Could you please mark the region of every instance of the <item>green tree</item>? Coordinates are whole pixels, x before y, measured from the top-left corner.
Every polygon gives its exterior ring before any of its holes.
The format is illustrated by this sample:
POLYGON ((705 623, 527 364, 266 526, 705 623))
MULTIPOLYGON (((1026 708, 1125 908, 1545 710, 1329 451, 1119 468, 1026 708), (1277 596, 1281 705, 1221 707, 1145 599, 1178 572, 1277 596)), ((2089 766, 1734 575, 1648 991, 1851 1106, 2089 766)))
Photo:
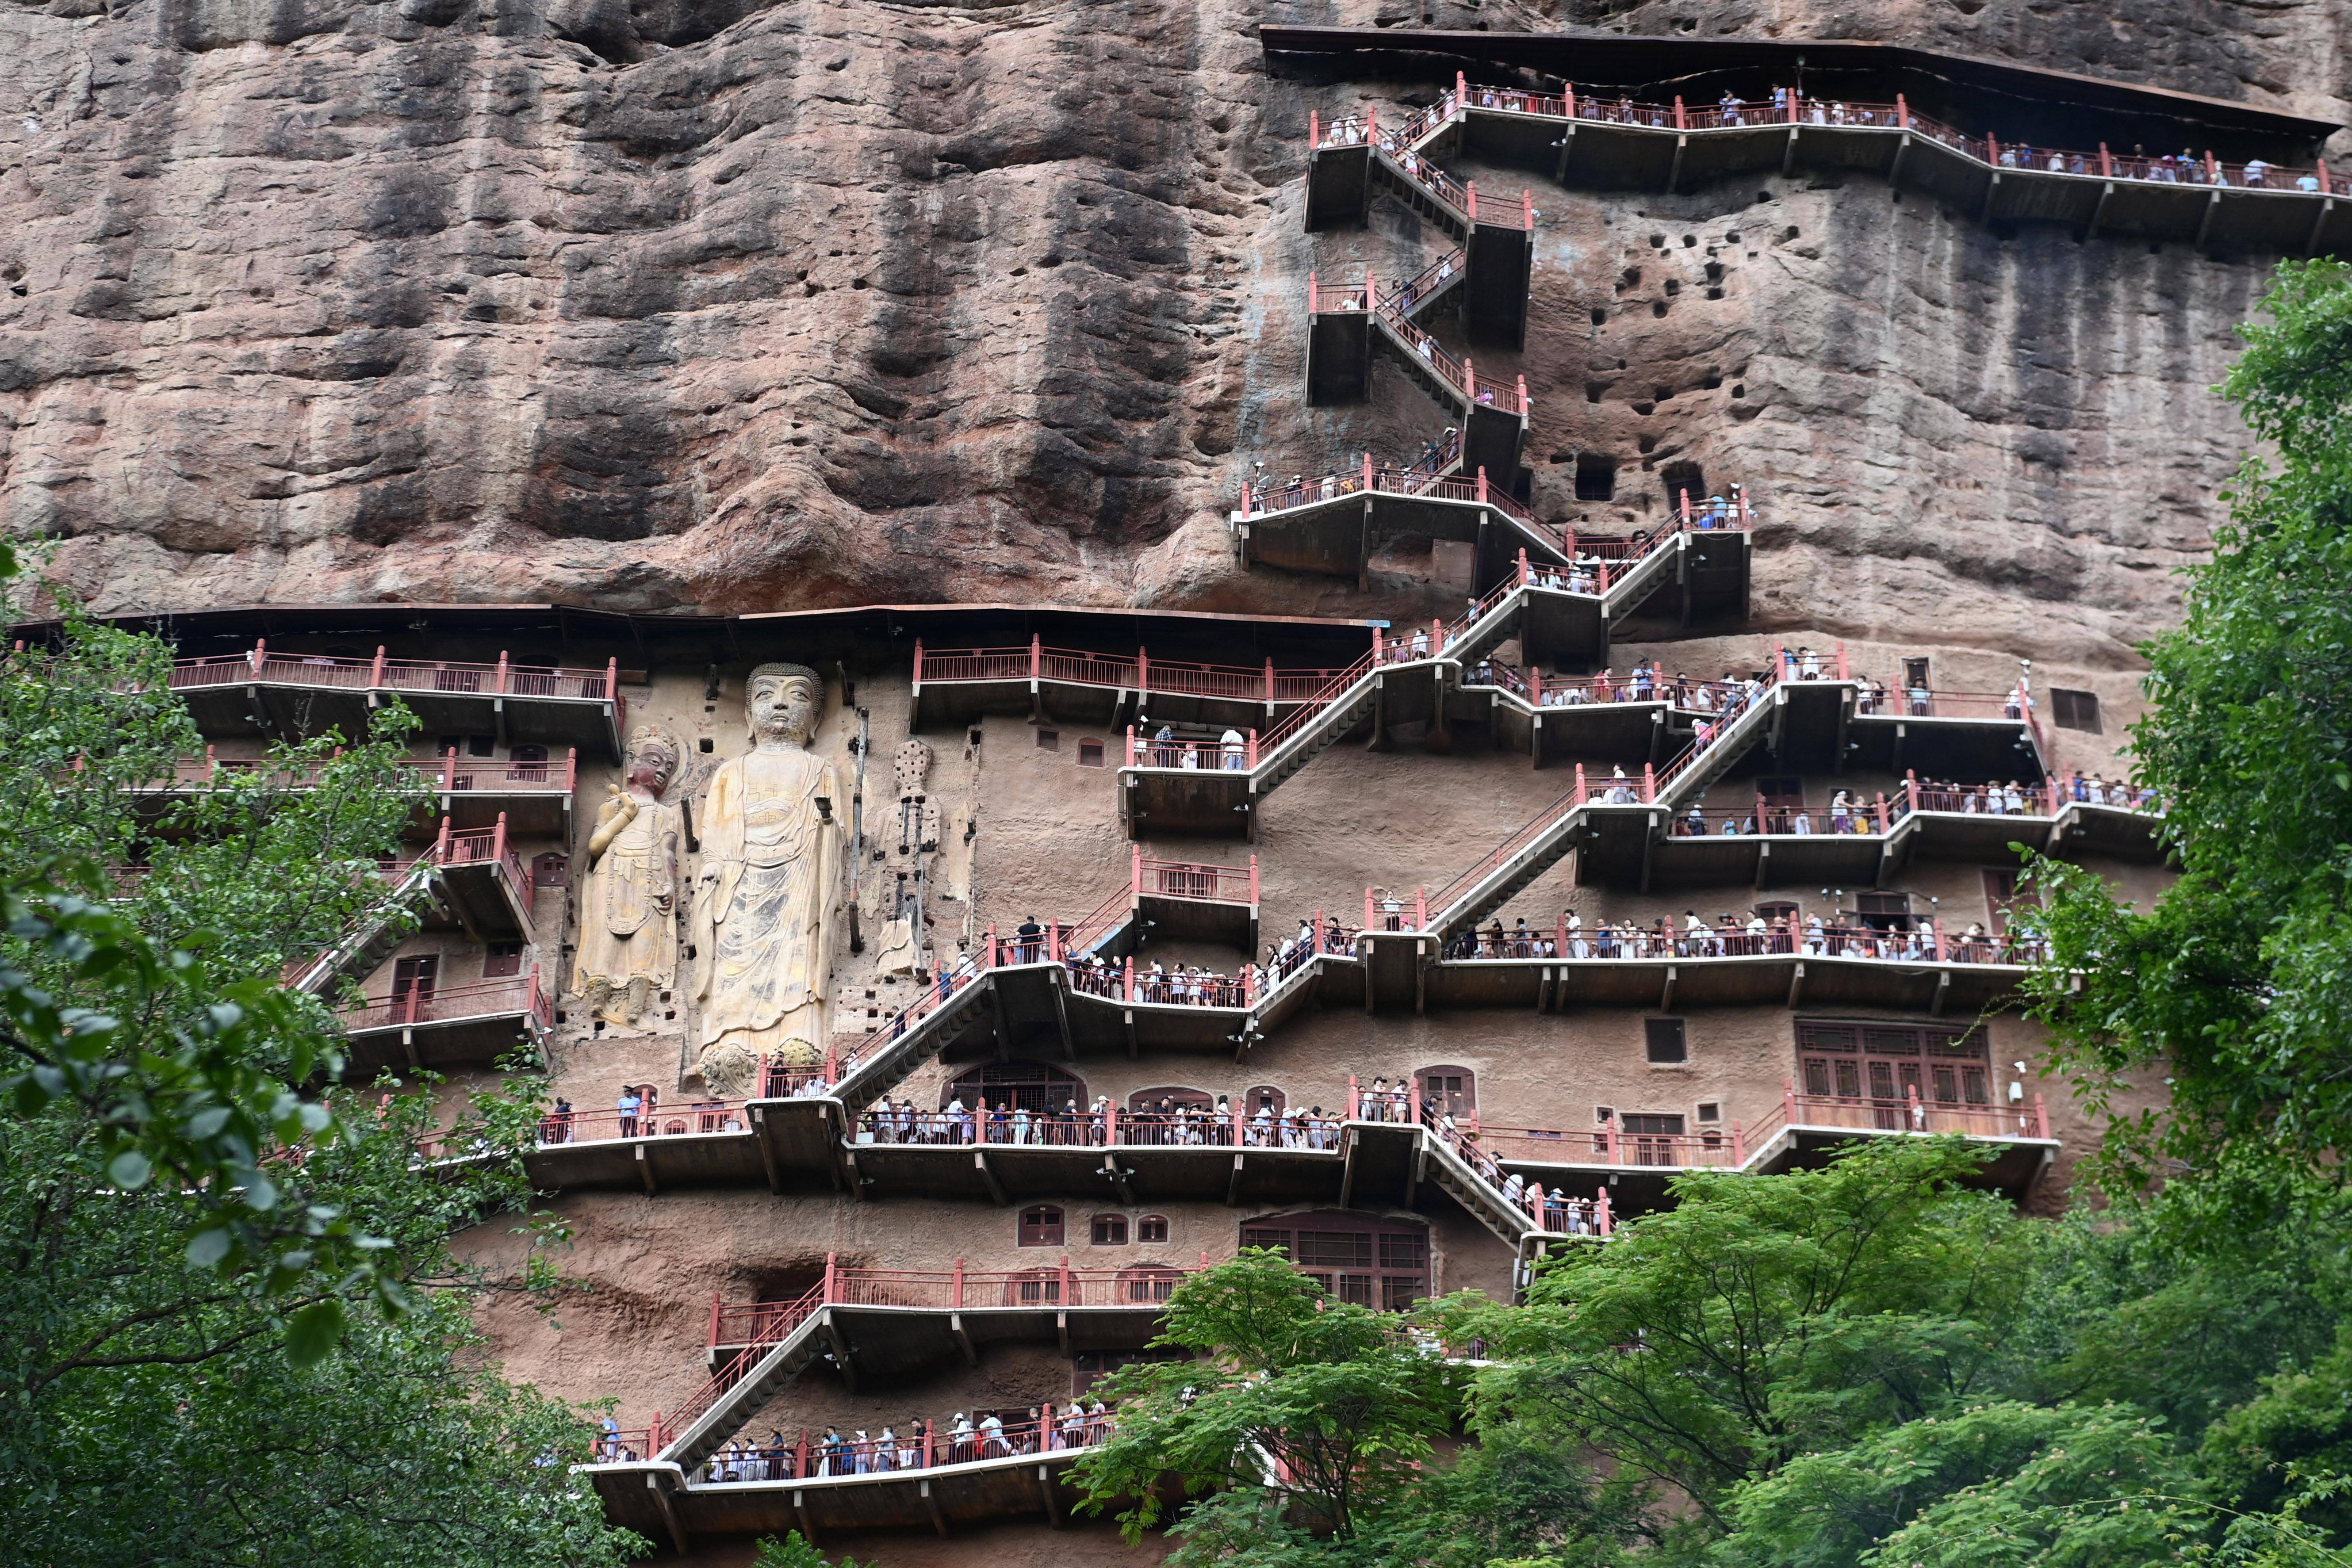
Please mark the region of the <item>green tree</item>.
POLYGON ((58 644, 0 660, 0 1525, 15 1560, 47 1563, 590 1564, 620 1563, 635 1538, 604 1528, 595 1500, 567 1469, 589 1452, 583 1416, 496 1376, 472 1320, 481 1291, 543 1284, 543 1263, 513 1281, 484 1279, 453 1255, 451 1236, 493 1215, 526 1215, 530 1194, 518 1157, 533 1112, 528 1095, 478 1096, 459 1130, 482 1158, 435 1166, 418 1159, 417 1141, 435 1128, 428 1097, 347 1086, 331 999, 289 990, 279 977, 339 940, 356 920, 387 915, 378 868, 417 806, 397 785, 397 716, 373 736, 283 747, 251 779, 205 790, 173 787, 174 762, 202 747, 169 685, 167 651, 68 613, 58 644))
POLYGON ((1171 1563, 1276 1563, 1315 1551, 1318 1539, 1346 1544, 1409 1492, 1458 1418, 1466 1374, 1392 1316, 1334 1301, 1276 1252, 1247 1248, 1235 1259, 1190 1277, 1174 1289, 1158 1347, 1187 1351, 1197 1359, 1139 1364, 1117 1373, 1103 1392, 1119 1409, 1112 1436, 1079 1458, 1072 1475, 1090 1512, 1115 1510, 1130 1542, 1167 1517, 1167 1489, 1193 1500, 1171 1531, 1181 1542, 1171 1563))
POLYGON ((2102 1105, 2126 1082, 2161 1076, 2168 1093, 2164 1109, 2115 1122, 2107 1142, 2108 1185, 2122 1191, 2158 1175, 2224 1170, 2234 1145, 2326 1163, 2352 1135, 2352 267, 2324 260, 2286 264, 2221 391, 2267 451, 2247 457, 2226 497, 2231 510, 2210 560, 2189 569, 2184 622, 2145 644, 2150 711, 2131 731, 2137 776, 2162 800, 2180 878, 2147 911, 2126 908, 2095 873, 2047 860, 2034 863, 2053 961, 2029 984, 2035 1014, 2052 1027, 2054 1058, 2102 1105))

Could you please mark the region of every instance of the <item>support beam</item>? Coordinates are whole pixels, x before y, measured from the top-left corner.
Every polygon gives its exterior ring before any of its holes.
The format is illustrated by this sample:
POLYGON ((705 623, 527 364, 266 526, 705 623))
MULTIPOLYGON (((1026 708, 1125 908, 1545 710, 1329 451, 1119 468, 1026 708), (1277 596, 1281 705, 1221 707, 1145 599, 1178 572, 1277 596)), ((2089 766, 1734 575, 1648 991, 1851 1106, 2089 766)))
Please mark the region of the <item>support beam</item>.
POLYGON ((2333 196, 2324 199, 2315 216, 2304 247, 2304 256, 2307 258, 2316 254, 2322 235, 2336 204, 2333 196))
MULTIPOLYGON (((940 1537, 946 1538, 949 1534, 949 1527, 942 1511, 933 1493, 931 1482, 928 1478, 919 1481, 919 1495, 940 1537)), ((794 1493, 795 1508, 798 1509, 800 1494, 794 1493)))
POLYGON ((969 1369, 976 1368, 979 1361, 974 1344, 960 1312, 950 1314, 950 1331, 969 1369))
POLYGON ((1950 970, 1947 968, 1939 971, 1933 1000, 1930 1008, 1931 1017, 1939 1018, 1943 1016, 1950 985, 1950 970))
POLYGON ((1001 993, 995 984, 993 976, 984 976, 977 982, 987 987, 993 1020, 995 1034, 995 1059, 1000 1061, 1009 1061, 1011 1032, 1001 993))
POLYGON ((780 1194, 782 1189, 780 1172, 765 1112, 763 1108, 754 1108, 751 1113, 754 1133, 761 1154, 767 1181, 772 1194, 780 1194))
POLYGON ((853 1396, 857 1391, 857 1379, 849 1344, 840 1331, 834 1312, 828 1308, 824 1312, 822 1327, 846 1389, 853 1396))
POLYGON ((1912 144, 1912 136, 1906 130, 1899 138, 1886 177, 1890 185, 1896 183, 1912 144))
POLYGON ((1994 202, 2001 183, 2001 174, 1996 170, 1991 174, 1979 207, 1979 225, 1989 223, 1994 202))
POLYGON ((1800 133, 1799 126, 1792 124, 1788 131, 1780 172, 1786 178, 1791 173, 1800 133))
POLYGON ((1040 1464, 1037 1468, 1036 1475, 1051 1527, 1056 1530, 1062 1529, 1064 1519, 1059 1500, 1048 1466, 1040 1464))
POLYGON ((1554 176, 1556 184, 1564 183, 1572 152, 1572 145, 1577 125, 1570 120, 1560 141, 1557 144, 1559 152, 1554 176))
POLYGON ((1237 1151, 1234 1156, 1225 1201, 1229 1207, 1237 1207, 1245 1166, 1245 1155, 1237 1151))
POLYGON ((2085 234, 2085 242, 2095 239, 2098 235, 2106 208, 2116 191, 2116 182, 2105 181, 2103 185, 2085 234))
POLYGON ((1754 890, 1758 892, 1765 891, 1769 883, 1769 863, 1772 846, 1769 841, 1759 844, 1756 873, 1754 878, 1754 890))
POLYGON ((2221 192, 2217 188, 2210 195, 2193 246, 2197 251, 2204 249, 2215 218, 2221 197, 2221 192))
POLYGON ((1062 1310, 1057 1311, 1055 1325, 1060 1354, 1066 1359, 1073 1355, 1067 1309, 1066 1305, 1062 1310))
MULTIPOLYGON (((1555 969, 1548 965, 1541 969, 1537 1009, 1540 1016, 1550 1012, 1555 979, 1555 969)), ((1559 956, 1568 957, 1564 951, 1559 956)))
MULTIPOLYGON (((803 1492, 795 1489, 792 1495, 792 1504, 801 1532, 813 1547, 818 1543, 818 1536, 812 1518, 806 1507, 803 1492)), ((929 1484, 924 1482, 924 1493, 928 1497, 929 1484)))
POLYGON ((646 1479, 649 1489, 653 1490, 676 1549, 680 1555, 685 1555, 689 1550, 688 1535, 675 1500, 662 1485, 663 1476, 658 1471, 646 1474, 646 1479))
POLYGON ((1687 134, 1677 135, 1671 166, 1665 187, 1667 193, 1674 193, 1678 183, 1687 144, 1687 134))
POLYGON ((841 1155, 842 1161, 845 1168, 846 1180, 853 1201, 863 1201, 865 1183, 858 1166, 856 1154, 854 1148, 844 1148, 841 1155))
POLYGON ((1356 1169, 1356 1157, 1360 1141, 1358 1129, 1350 1127, 1343 1132, 1341 1150, 1343 1162, 1342 1181, 1339 1200, 1339 1207, 1345 1211, 1352 1207, 1352 1196, 1356 1169))
POLYGON ((1131 1061, 1139 1060, 1139 1044, 1135 1024, 1135 1016, 1131 1009, 1126 1009, 1121 1010, 1128 1057, 1131 1061))
POLYGON ((1785 1007, 1794 1009, 1801 1005, 1805 977, 1805 964, 1801 959, 1794 964, 1785 1007))
POLYGON ((657 1196, 657 1186, 649 1157, 649 1148, 647 1144, 641 1142, 635 1146, 634 1155, 646 1195, 649 1197, 657 1196))
POLYGON ((1661 1013, 1672 1011, 1678 981, 1678 970, 1676 966, 1669 964, 1665 967, 1658 1009, 1661 1013))
POLYGON ((1411 1158, 1407 1162, 1402 1207, 1409 1208, 1412 1206, 1418 1186, 1424 1176, 1424 1167, 1427 1157, 1426 1134, 1417 1132, 1411 1158))
POLYGON ((1007 1206, 1009 1202, 1008 1197, 995 1175, 983 1150, 975 1150, 973 1157, 975 1168, 982 1178, 995 1204, 1000 1207, 1007 1206))
POLYGON ((1049 989, 1055 1010, 1065 1061, 1075 1063, 1076 1060, 1074 1039, 1069 1021, 1064 988, 1065 971, 1057 969, 1048 973, 1049 989))
POLYGON ((1125 1170, 1119 1164, 1115 1151, 1106 1151, 1103 1170, 1112 1182, 1122 1204, 1129 1207, 1136 1207, 1136 1199, 1125 1170))

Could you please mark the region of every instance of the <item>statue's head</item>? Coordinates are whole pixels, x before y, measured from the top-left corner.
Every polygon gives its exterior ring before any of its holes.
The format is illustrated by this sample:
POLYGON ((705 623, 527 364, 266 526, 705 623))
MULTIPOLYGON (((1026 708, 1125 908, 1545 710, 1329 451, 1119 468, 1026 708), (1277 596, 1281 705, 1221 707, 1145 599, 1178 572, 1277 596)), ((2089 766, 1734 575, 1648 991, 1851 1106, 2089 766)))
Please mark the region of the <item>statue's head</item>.
POLYGON ((634 731, 625 746, 625 770, 627 781, 632 787, 644 788, 658 797, 675 779, 683 752, 677 740, 666 730, 649 727, 634 731))
POLYGON ((771 663, 754 667, 746 683, 746 710, 748 726, 755 741, 788 740, 804 747, 815 731, 824 699, 824 683, 816 671, 798 664, 771 663))

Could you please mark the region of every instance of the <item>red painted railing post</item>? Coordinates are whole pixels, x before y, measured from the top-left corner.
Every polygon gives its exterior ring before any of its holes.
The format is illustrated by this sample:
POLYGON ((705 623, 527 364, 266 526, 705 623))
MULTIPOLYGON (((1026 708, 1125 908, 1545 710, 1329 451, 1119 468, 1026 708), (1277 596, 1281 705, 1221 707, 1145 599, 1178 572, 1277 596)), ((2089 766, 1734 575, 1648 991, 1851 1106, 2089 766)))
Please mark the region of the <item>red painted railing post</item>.
POLYGON ((1555 956, 1563 960, 1572 956, 1568 943, 1566 915, 1564 912, 1558 921, 1556 935, 1555 956))
POLYGON ((1533 225, 1532 190, 1523 189, 1523 226, 1531 234, 1533 225))
POLYGON ((823 1302, 829 1304, 838 1300, 838 1273, 837 1254, 828 1251, 823 1281, 823 1302))
POLYGON ((1119 1142, 1118 1115, 1116 1102, 1107 1102, 1105 1108, 1105 1146, 1116 1146, 1119 1142))
POLYGON ((1314 271, 1310 271, 1308 283, 1309 310, 1311 315, 1319 312, 1319 291, 1318 276, 1314 271))
POLYGON ((1075 1304, 1071 1286, 1071 1269, 1068 1256, 1066 1252, 1061 1258, 1059 1266, 1060 1286, 1058 1301, 1060 1305, 1067 1307, 1075 1304))
POLYGON ((1368 886, 1365 891, 1363 930, 1368 931, 1375 929, 1374 903, 1373 889, 1368 886))
POLYGON ((2317 161, 2316 170, 2319 191, 2323 195, 2332 194, 2332 185, 2330 174, 2324 159, 2317 161))
POLYGON ((1906 1084, 1906 1107, 1909 1113, 1906 1130, 1925 1132, 1924 1118, 1919 1099, 1917 1086, 1914 1084, 1906 1084))
POLYGON ((2049 1125, 2045 1098, 2042 1092, 2038 1092, 2034 1094, 2036 1137, 2046 1140, 2050 1137, 2049 1125))
POLYGON ((1320 146, 1319 111, 1310 110, 1310 149, 1320 146))
POLYGON ((1377 143, 1377 105, 1367 106, 1367 143, 1377 143))
POLYGON ((936 1420, 928 1419, 923 1423, 924 1469, 936 1469, 937 1461, 936 1420))
POLYGON ((1549 1229, 1543 1222, 1544 1208, 1543 1198, 1543 1189, 1539 1182, 1531 1182, 1525 1190, 1524 1198, 1530 1215, 1538 1223, 1539 1228, 1549 1229))
POLYGON ((1255 852, 1249 856, 1249 901, 1254 910, 1260 903, 1260 873, 1258 858, 1255 852))
POLYGON ((1611 1236, 1613 1231, 1613 1220, 1606 1186, 1598 1188, 1595 1205, 1597 1234, 1603 1238, 1611 1236))
POLYGON ((1454 107, 1457 112, 1466 113, 1468 102, 1466 86, 1466 73, 1458 69, 1454 88, 1454 107))
POLYGON ((1604 561, 1598 568, 1598 591, 1604 598, 1609 591, 1611 572, 1609 565, 1604 561))
POLYGON ((1141 860, 1140 846, 1133 846, 1131 853, 1130 904, 1139 900, 1141 886, 1141 860))
POLYGON ((1526 549, 1522 548, 1517 553, 1517 581, 1523 587, 1528 583, 1531 575, 1528 556, 1526 549))
POLYGON ((721 1307, 720 1293, 714 1290, 711 1296, 709 1329, 709 1343, 714 1346, 719 1343, 719 1332, 721 1307))
POLYGON ((1744 1167, 1746 1161, 1746 1150, 1743 1125, 1736 1120, 1732 1124, 1732 1145, 1735 1167, 1744 1167))
POLYGON ((1612 1121, 1604 1130, 1606 1148, 1606 1161, 1612 1166, 1622 1164, 1622 1145, 1616 1124, 1612 1121))
POLYGON ((1372 659, 1375 665, 1383 663, 1381 628, 1375 625, 1372 629, 1372 659))
POLYGON ((1308 947, 1310 953, 1321 951, 1324 944, 1325 920, 1323 910, 1318 909, 1315 913, 1314 924, 1312 927, 1308 947))
POLYGON ((965 1306, 965 1284, 966 1264, 964 1257, 958 1257, 954 1262, 952 1280, 953 1305, 960 1310, 965 1306))
MULTIPOLYGON (((913 684, 919 686, 923 679, 923 669, 924 649, 922 640, 918 637, 914 646, 913 684)), ((1246 499, 1244 508, 1246 512, 1246 499)), ((1245 481, 1245 497, 1247 487, 1245 481)))
POLYGON ((1417 887, 1415 892, 1416 930, 1426 931, 1428 927, 1427 896, 1425 889, 1417 887))
POLYGON ((1920 810, 1918 787, 1916 776, 1916 770, 1906 769, 1905 786, 1907 811, 1915 813, 1920 810))
POLYGON ((1752 515, 1750 510, 1747 493, 1744 486, 1740 486, 1736 489, 1742 530, 1752 530, 1752 515))
POLYGON ((1475 193, 1475 181, 1467 181, 1465 187, 1467 214, 1470 223, 1474 225, 1477 222, 1477 200, 1475 193))
POLYGON ((1529 668, 1529 700, 1532 706, 1539 710, 1543 706, 1543 679, 1539 666, 1531 666, 1529 668))
POLYGON ((1129 955, 1124 961, 1123 984, 1123 993, 1125 1001, 1131 1003, 1136 999, 1136 988, 1133 955, 1129 955))
POLYGON ((1575 96, 1572 85, 1563 85, 1563 96, 1564 117, 1572 120, 1576 116, 1575 96))
POLYGON ((1272 660, 1269 656, 1265 663, 1265 700, 1270 708, 1276 699, 1276 683, 1275 667, 1272 660))
POLYGON ((1374 489, 1374 467, 1370 453, 1367 452, 1364 455, 1361 466, 1361 483, 1363 491, 1368 495, 1374 489))
POLYGON ((1358 1078, 1353 1072, 1349 1075, 1348 1103, 1348 1120, 1361 1120, 1360 1092, 1358 1078))
POLYGON ((1656 783, 1654 765, 1645 763, 1643 769, 1643 799, 1646 803, 1654 801, 1656 783))
POLYGON ((1793 1128, 1797 1124, 1797 1103, 1792 1079, 1785 1082, 1784 1099, 1784 1127, 1793 1128))
POLYGON ((986 930, 986 938, 990 967, 1001 966, 1005 960, 997 938, 996 929, 992 924, 986 930))
MULTIPOLYGON (((1898 129, 1908 130, 1908 116, 1907 104, 1905 95, 1898 92, 1895 102, 1898 129)), ((1792 120, 1795 116, 1795 101, 1792 96, 1791 104, 1792 120)))
POLYGON ((509 691, 510 667, 509 653, 502 648, 499 661, 497 692, 503 695, 509 691))
POLYGON ((617 698, 618 676, 617 656, 608 659, 604 696, 608 701, 617 698))
POLYGON ((2206 183, 2210 184, 2217 184, 2219 180, 2217 161, 2210 150, 2203 155, 2206 170, 2206 183))
POLYGON ((1137 657, 1138 679, 1137 688, 1139 700, 1142 694, 1150 689, 1148 651, 1139 644, 1137 657))
POLYGON ((1886 799, 1883 791, 1877 793, 1875 800, 1875 811, 1880 835, 1885 835, 1891 831, 1886 799))
POLYGON ((1478 504, 1484 506, 1487 504, 1488 497, 1488 479, 1486 466, 1482 465, 1477 467, 1475 482, 1475 497, 1478 504))
POLYGON ((1243 1146, 1244 1135, 1244 1102, 1235 1102, 1231 1112, 1231 1134, 1234 1146, 1237 1148, 1243 1146))
POLYGON ((507 813, 501 810, 494 825, 491 861, 494 865, 502 865, 505 860, 508 828, 507 813))
POLYGON ((2112 158, 2106 142, 2101 141, 2098 148, 2101 172, 2103 177, 2112 178, 2114 171, 2112 158))
POLYGON ((1464 387, 1467 402, 1475 407, 1476 400, 1475 368, 1471 358, 1466 354, 1463 361, 1464 387))
POLYGON ((1575 779, 1574 804, 1580 807, 1587 803, 1588 796, 1586 778, 1583 764, 1580 762, 1575 765, 1575 779))
POLYGON ((2045 814, 2054 817, 2059 814, 2060 807, 2059 787, 2054 778, 2045 779, 2043 790, 2047 810, 2045 814))
POLYGON ((1127 727, 1126 746, 1126 765, 1131 768, 1137 765, 1136 735, 1135 727, 1130 725, 1127 727))
POLYGON ((807 1479, 810 1475, 810 1443, 807 1428, 803 1428, 796 1448, 794 1465, 796 1479, 807 1479))
POLYGON ((1930 927, 1934 956, 1938 963, 1948 961, 1948 950, 1939 917, 1931 917, 1930 927))
POLYGON ((1686 486, 1679 491, 1679 516, 1681 528, 1685 531, 1689 531, 1692 521, 1692 512, 1689 491, 1686 486))
POLYGON ((2000 151, 1997 138, 1988 133, 1986 162, 1998 166, 2000 151))
POLYGON ((1517 386, 1519 410, 1523 415, 1529 412, 1530 407, 1525 374, 1517 376, 1517 386))
POLYGON ((1837 677, 1842 683, 1851 679, 1846 645, 1841 640, 1835 644, 1837 677))
POLYGON ((1042 637, 1038 634, 1033 634, 1031 653, 1031 674, 1033 681, 1042 678, 1042 637))
POLYGON ((255 646, 249 657, 249 664, 254 674, 257 677, 266 662, 266 639, 257 639, 255 646))
POLYGON ((577 747, 567 748, 567 768, 565 794, 570 795, 576 794, 577 787, 577 747))
POLYGON ((386 650, 380 644, 375 653, 371 669, 370 685, 372 688, 380 688, 383 683, 383 674, 386 660, 386 650))
POLYGON ((1248 732, 1246 745, 1246 767, 1253 771, 1256 768, 1259 759, 1259 741, 1257 733, 1254 728, 1248 732))
POLYGON ((438 832, 433 856, 435 863, 447 864, 451 834, 451 820, 445 814, 438 832))
POLYGON ((1687 118, 1683 99, 1678 93, 1674 99, 1674 107, 1676 130, 1687 130, 1687 118))

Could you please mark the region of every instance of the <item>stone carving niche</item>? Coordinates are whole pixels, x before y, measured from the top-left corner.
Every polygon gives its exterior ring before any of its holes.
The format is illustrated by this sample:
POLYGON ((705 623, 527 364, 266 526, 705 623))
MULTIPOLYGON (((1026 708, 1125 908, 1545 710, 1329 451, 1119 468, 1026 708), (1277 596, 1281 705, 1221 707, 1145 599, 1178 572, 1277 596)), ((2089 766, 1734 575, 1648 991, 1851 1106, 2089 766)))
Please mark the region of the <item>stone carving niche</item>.
POLYGON ((602 1022, 633 1030, 644 1027, 649 1010, 676 985, 683 885, 681 812, 665 798, 678 771, 682 754, 678 742, 667 731, 647 727, 632 733, 624 750, 624 782, 614 785, 600 809, 587 851, 588 870, 580 893, 580 927, 572 985, 592 1017, 602 1022))

